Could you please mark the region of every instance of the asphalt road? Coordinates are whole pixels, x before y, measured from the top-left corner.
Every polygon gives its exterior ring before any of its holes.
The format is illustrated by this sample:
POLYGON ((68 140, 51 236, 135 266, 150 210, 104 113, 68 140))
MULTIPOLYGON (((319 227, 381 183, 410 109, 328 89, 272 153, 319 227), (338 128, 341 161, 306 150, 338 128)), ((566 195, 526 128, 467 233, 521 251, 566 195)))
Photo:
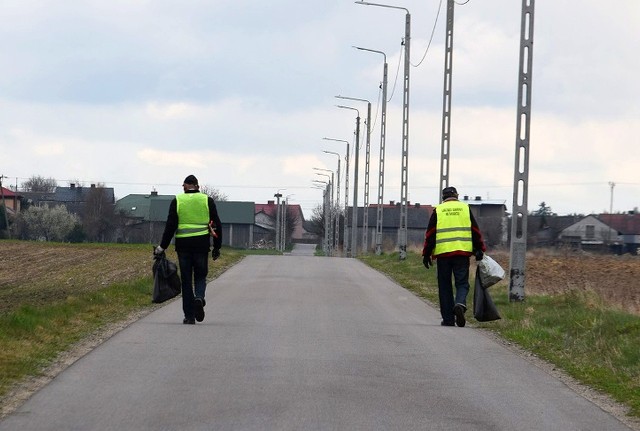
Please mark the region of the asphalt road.
POLYGON ((629 430, 623 423, 568 388, 565 384, 474 328, 441 327, 438 311, 355 259, 290 256, 249 256, 209 285, 205 321, 194 326, 182 324, 181 301, 175 301, 126 328, 68 368, 0 424, 0 430, 137 430, 507 430, 629 430))

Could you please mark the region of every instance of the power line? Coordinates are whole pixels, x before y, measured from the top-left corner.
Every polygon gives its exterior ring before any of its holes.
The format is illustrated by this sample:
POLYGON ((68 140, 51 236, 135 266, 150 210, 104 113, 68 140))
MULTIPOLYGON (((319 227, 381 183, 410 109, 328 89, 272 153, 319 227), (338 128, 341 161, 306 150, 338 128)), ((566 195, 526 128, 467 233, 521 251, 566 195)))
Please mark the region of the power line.
POLYGON ((426 57, 432 42, 436 28, 438 20, 440 13, 442 2, 442 0, 440 0, 436 17, 432 30, 428 44, 424 54, 422 58, 419 63, 415 65, 413 64, 410 65, 416 68, 420 66, 426 57))

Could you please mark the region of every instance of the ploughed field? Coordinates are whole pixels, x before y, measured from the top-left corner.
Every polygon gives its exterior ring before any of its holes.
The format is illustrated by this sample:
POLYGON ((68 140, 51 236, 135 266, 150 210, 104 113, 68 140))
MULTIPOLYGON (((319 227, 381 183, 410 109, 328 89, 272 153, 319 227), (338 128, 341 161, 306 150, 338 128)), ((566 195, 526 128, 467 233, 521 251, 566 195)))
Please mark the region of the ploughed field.
MULTIPOLYGON (((527 253, 525 273, 525 295, 564 293, 571 290, 582 292, 591 293, 606 304, 640 316, 640 256, 625 255, 621 256, 592 254, 578 251, 561 251, 537 249, 527 253)), ((506 272, 505 280, 499 282, 508 286, 509 280, 509 252, 493 252, 489 251, 489 255, 502 265, 506 272)))

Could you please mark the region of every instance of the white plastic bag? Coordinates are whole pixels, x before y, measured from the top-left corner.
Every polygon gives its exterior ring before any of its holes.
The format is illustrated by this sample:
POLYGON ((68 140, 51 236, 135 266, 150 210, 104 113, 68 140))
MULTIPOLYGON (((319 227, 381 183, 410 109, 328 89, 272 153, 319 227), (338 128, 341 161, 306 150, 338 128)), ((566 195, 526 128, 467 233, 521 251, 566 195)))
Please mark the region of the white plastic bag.
POLYGON ((484 254, 483 260, 478 261, 477 265, 478 265, 480 279, 482 287, 485 289, 495 284, 504 278, 505 272, 503 268, 493 259, 489 255, 484 254))

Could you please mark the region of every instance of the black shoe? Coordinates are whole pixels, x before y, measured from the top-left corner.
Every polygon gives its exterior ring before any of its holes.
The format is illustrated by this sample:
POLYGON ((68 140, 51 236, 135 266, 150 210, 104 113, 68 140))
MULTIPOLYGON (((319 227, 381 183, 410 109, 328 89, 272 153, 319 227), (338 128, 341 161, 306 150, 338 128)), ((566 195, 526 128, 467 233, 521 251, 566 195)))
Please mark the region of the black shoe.
POLYGON ((183 320, 183 324, 195 325, 195 321, 194 319, 184 318, 183 320))
POLYGON ((453 311, 455 316, 455 322, 458 327, 464 327, 466 323, 466 320, 464 315, 466 310, 463 304, 456 304, 454 307, 453 311))
POLYGON ((454 326, 456 325, 452 322, 449 322, 441 321, 441 326, 454 326))
POLYGON ((195 298, 195 318, 198 322, 202 322, 204 318, 205 315, 204 310, 204 299, 200 298, 195 298))

